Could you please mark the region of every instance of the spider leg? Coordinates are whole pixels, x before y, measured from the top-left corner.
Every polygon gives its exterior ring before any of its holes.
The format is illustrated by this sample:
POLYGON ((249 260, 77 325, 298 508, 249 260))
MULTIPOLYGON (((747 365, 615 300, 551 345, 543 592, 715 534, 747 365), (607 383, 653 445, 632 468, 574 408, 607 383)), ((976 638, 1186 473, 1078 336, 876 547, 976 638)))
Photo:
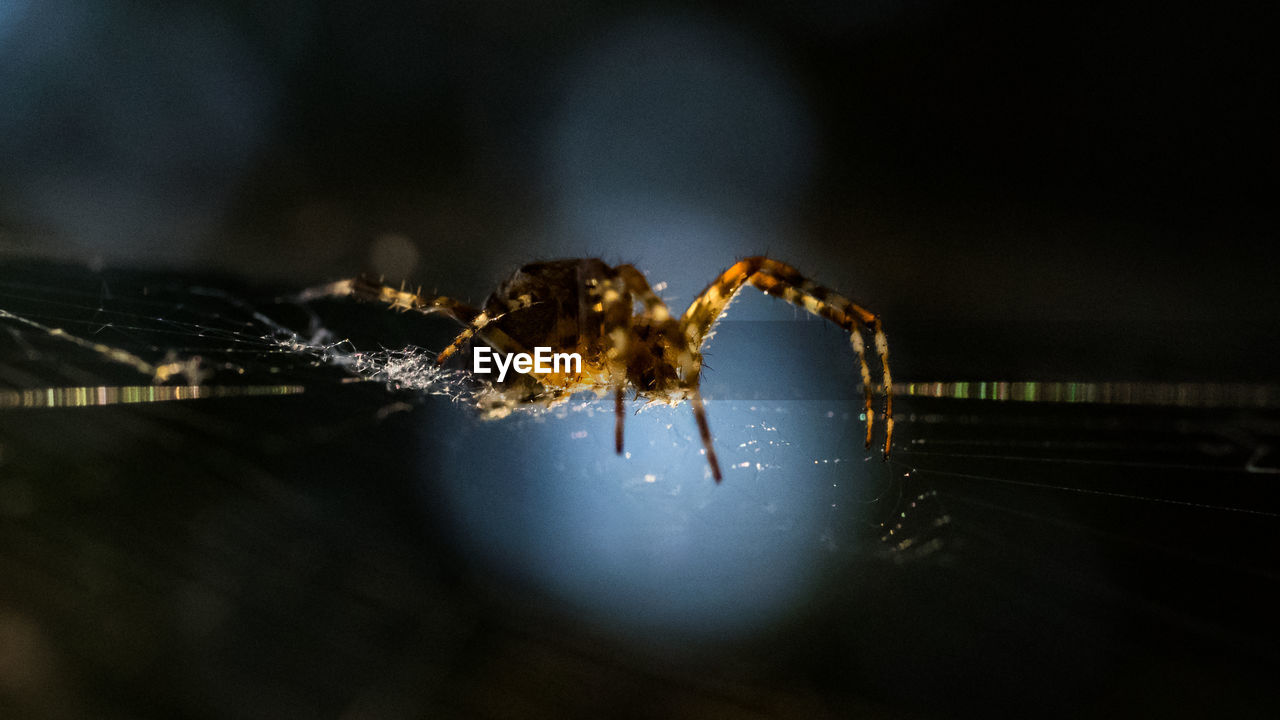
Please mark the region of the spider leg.
POLYGON ((692 391, 690 400, 703 444, 714 479, 718 483, 723 479, 716 456, 703 402, 697 388, 696 378, 701 370, 691 348, 697 347, 685 341, 685 336, 681 334, 680 323, 673 317, 665 303, 653 291, 642 273, 630 265, 620 265, 616 269, 631 293, 645 304, 645 317, 663 334, 668 338, 668 345, 678 350, 677 362, 681 372, 681 377, 691 383, 692 391))
POLYGON ((620 455, 623 453, 624 429, 624 389, 620 386, 615 388, 615 445, 616 453, 620 455))
MULTIPOLYGON (((511 352, 510 347, 514 344, 506 334, 496 330, 488 333, 483 333, 486 327, 506 314, 491 315, 485 310, 476 313, 466 327, 455 338, 452 343, 437 356, 437 363, 442 364, 446 361, 474 336, 480 334, 487 338, 506 338, 500 341, 497 346, 507 352, 511 352)), ((507 312, 513 312, 530 307, 532 303, 528 296, 524 296, 520 300, 514 301, 507 312)))
POLYGON ((722 479, 722 474, 712 444, 712 438, 703 403, 699 392, 695 389, 689 398, 692 406, 695 418, 707 456, 714 479, 718 484, 722 479))
POLYGON ((869 367, 866 360, 865 343, 859 327, 850 331, 850 338, 852 347, 858 360, 861 375, 864 401, 864 414, 866 418, 866 428, 865 447, 869 449, 872 441, 874 417, 874 411, 872 407, 872 384, 869 367))
POLYGON ((882 366, 882 387, 885 394, 886 437, 883 456, 888 457, 891 445, 893 428, 892 407, 892 378, 889 366, 887 340, 880 320, 877 316, 839 294, 806 279, 794 267, 766 257, 750 257, 735 263, 705 289, 691 304, 681 319, 682 331, 691 348, 700 348, 709 336, 715 323, 739 290, 749 284, 767 294, 780 297, 815 315, 830 320, 851 333, 851 345, 858 358, 864 393, 864 406, 867 420, 866 445, 870 448, 874 419, 871 376, 866 360, 865 341, 860 333, 865 332, 871 335, 882 366))
POLYGON ((698 365, 689 346, 680 332, 680 324, 673 316, 663 300, 652 290, 643 274, 633 266, 626 264, 615 268, 626 287, 633 297, 639 299, 645 306, 643 318, 665 338, 668 346, 678 351, 677 364, 686 378, 697 375, 698 365))
MULTIPOLYGON (((460 346, 495 319, 470 305, 446 296, 424 296, 420 290, 415 292, 385 284, 381 279, 369 274, 363 274, 357 277, 304 290, 295 297, 301 302, 327 298, 353 297, 362 301, 380 302, 402 312, 411 310, 425 314, 442 314, 467 327, 437 359, 438 364, 452 355, 460 346)), ((486 340, 504 352, 515 352, 524 351, 510 337, 495 328, 491 329, 482 335, 486 340)))
POLYGON ((443 364, 477 333, 482 331, 495 318, 490 318, 486 312, 481 311, 476 314, 472 320, 455 338, 450 345, 437 355, 437 364, 443 364))
POLYGON ((614 268, 618 275, 630 292, 645 305, 646 318, 656 325, 667 325, 678 326, 665 303, 650 287, 647 280, 641 272, 629 263, 614 268))
POLYGON ((295 297, 301 303, 324 298, 352 297, 362 301, 380 302, 400 311, 412 310, 426 314, 442 313, 464 325, 471 324, 480 311, 470 305, 445 296, 427 297, 418 292, 407 291, 402 286, 399 290, 368 274, 362 274, 354 278, 340 281, 304 290, 295 297))
POLYGON ((877 316, 875 323, 875 340, 877 352, 882 362, 882 380, 885 393, 884 414, 886 422, 886 439, 884 451, 884 458, 888 457, 894 426, 892 382, 892 377, 888 360, 889 351, 886 337, 880 320, 877 316))
POLYGON ((624 390, 627 379, 627 365, 631 350, 632 298, 624 282, 617 278, 600 278, 590 288, 588 296, 598 296, 598 309, 601 333, 607 344, 605 361, 608 368, 609 382, 614 391, 615 407, 615 450, 620 456, 624 449, 624 390))

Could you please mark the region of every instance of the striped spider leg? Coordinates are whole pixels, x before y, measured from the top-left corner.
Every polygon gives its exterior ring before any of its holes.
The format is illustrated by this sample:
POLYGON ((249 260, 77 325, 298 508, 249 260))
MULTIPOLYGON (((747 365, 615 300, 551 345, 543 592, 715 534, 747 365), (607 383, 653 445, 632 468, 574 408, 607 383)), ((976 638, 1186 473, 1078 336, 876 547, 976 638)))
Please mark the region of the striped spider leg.
MULTIPOLYGON (((436 357, 437 365, 441 364, 473 337, 479 337, 491 346, 505 353, 528 352, 523 346, 491 323, 502 316, 491 317, 486 312, 447 296, 424 296, 420 288, 416 291, 407 290, 403 284, 398 288, 385 284, 381 278, 368 274, 362 274, 356 277, 308 289, 295 296, 298 301, 303 302, 326 298, 350 297, 360 301, 382 303, 399 312, 413 311, 425 314, 443 314, 461 325, 463 329, 450 345, 436 357)), ((478 398, 488 417, 500 417, 508 413, 511 404, 502 393, 485 392, 478 398)), ((567 393, 546 392, 539 398, 549 405, 567 398, 567 393)))
MULTIPOLYGON (((704 405, 699 390, 701 361, 695 354, 698 346, 688 342, 679 321, 674 317, 665 303, 654 292, 641 272, 629 264, 616 267, 618 274, 634 297, 644 304, 643 322, 647 323, 660 341, 657 345, 675 357, 664 358, 667 363, 675 368, 679 379, 688 389, 686 395, 691 405, 712 474, 717 483, 723 478, 714 448, 704 405)), ((618 399, 619 414, 617 433, 618 437, 617 448, 621 453, 621 389, 618 399)))
MULTIPOLYGON (((423 296, 420 288, 416 291, 407 290, 403 284, 398 289, 369 274, 361 274, 355 278, 340 281, 308 289, 298 294, 295 298, 302 303, 324 298, 352 297, 358 300, 382 303, 399 312, 413 311, 425 314, 442 314, 465 326, 463 330, 446 349, 437 356, 437 363, 442 363, 459 349, 466 342, 489 325, 493 319, 484 312, 468 304, 447 296, 423 296)), ((519 352, 523 350, 516 342, 495 328, 483 334, 486 340, 505 352, 519 352)))
POLYGON ((306 302, 326 298, 352 297, 359 300, 384 303, 394 310, 403 311, 411 310, 427 314, 444 314, 463 325, 471 325, 480 314, 479 310, 467 304, 446 296, 426 297, 421 294, 421 287, 416 292, 407 290, 403 284, 398 290, 369 274, 362 274, 356 277, 307 289, 294 296, 297 301, 306 302))
POLYGON ((890 451, 894 424, 892 406, 892 379, 889 365, 887 341, 879 317, 846 298, 803 277, 795 268, 770 258, 757 256, 746 258, 734 264, 709 285, 690 305, 681 320, 682 331, 689 348, 698 351, 707 339, 713 326, 738 291, 745 285, 750 285, 769 295, 779 297, 813 314, 831 321, 850 332, 852 347, 858 359, 862 379, 866 420, 865 447, 871 448, 874 414, 872 398, 873 386, 865 354, 865 342, 861 332, 871 333, 882 367, 882 386, 885 396, 884 412, 886 431, 883 452, 886 460, 890 451))

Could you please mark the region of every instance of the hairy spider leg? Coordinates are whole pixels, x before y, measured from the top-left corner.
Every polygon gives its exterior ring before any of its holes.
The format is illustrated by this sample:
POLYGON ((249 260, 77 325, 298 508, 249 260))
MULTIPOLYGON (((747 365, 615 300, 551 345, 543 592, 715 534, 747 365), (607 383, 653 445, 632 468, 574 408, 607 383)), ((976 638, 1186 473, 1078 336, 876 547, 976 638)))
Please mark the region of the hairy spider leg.
POLYGON ((616 267, 619 277, 633 296, 644 304, 646 318, 656 325, 678 329, 678 326, 665 302, 653 291, 643 273, 630 264, 624 264, 616 267))
POLYGON ((888 360, 889 352, 887 341, 880 318, 877 316, 874 322, 876 350, 882 362, 882 382, 885 395, 884 410, 886 433, 886 439, 884 451, 884 459, 888 458, 894 426, 892 381, 892 377, 888 360))
POLYGON ((678 364, 682 379, 689 383, 691 395, 690 401, 713 476, 717 483, 721 481, 722 477, 714 447, 704 405, 700 396, 697 379, 700 373, 700 366, 691 349, 692 345, 686 343, 678 323, 663 300, 652 290, 643 274, 632 265, 619 265, 616 269, 630 292, 644 304, 646 318, 667 338, 669 346, 678 350, 678 364))
POLYGON ((714 479, 718 484, 721 480, 722 476, 712 444, 712 437, 703 402, 699 392, 695 390, 689 398, 698 427, 703 445, 706 450, 708 459, 714 479))
POLYGON ((633 298, 621 277, 595 278, 595 282, 586 284, 588 298, 593 297, 598 298, 595 304, 590 304, 589 310, 598 314, 600 321, 600 335, 603 342, 604 361, 609 371, 609 381, 614 391, 615 407, 615 452, 620 455, 624 448, 624 393, 627 380, 627 363, 631 350, 630 346, 633 298))
POLYGON ((615 409, 615 449, 617 454, 622 455, 624 446, 624 424, 625 420, 624 409, 624 390, 622 386, 617 386, 614 391, 615 409))
MULTIPOLYGON (((471 327, 482 312, 470 305, 446 296, 424 296, 420 289, 415 292, 385 284, 382 279, 368 274, 363 274, 356 277, 304 290, 295 297, 302 302, 326 298, 353 297, 358 300, 383 303, 400 312, 411 310, 425 314, 443 314, 462 325, 471 327)), ((518 352, 522 350, 515 341, 504 333, 495 330, 485 335, 486 340, 504 352, 518 352)))
POLYGON ((416 292, 408 291, 403 286, 398 290, 367 273, 356 277, 304 290, 296 296, 298 301, 303 302, 326 298, 354 297, 358 300, 383 303, 398 311, 412 310, 426 314, 442 313, 464 325, 471 324, 480 311, 467 304, 445 296, 426 297, 422 295, 420 289, 416 292))
MULTIPOLYGON (((507 337, 507 341, 496 347, 507 352, 517 352, 510 349, 513 343, 506 334, 499 331, 484 333, 485 328, 495 321, 505 316, 508 313, 503 313, 491 316, 488 312, 483 310, 477 312, 472 319, 453 341, 450 345, 437 356, 437 364, 443 364, 467 342, 478 334, 485 338, 499 337, 507 337)), ((530 307, 533 302, 526 296, 513 303, 507 312, 512 312, 530 307)))
POLYGON ((851 333, 851 344, 858 358, 863 385, 866 420, 866 447, 871 447, 874 417, 871 378, 865 355, 865 343, 860 331, 865 329, 873 334, 875 346, 882 365, 882 378, 885 395, 886 436, 883 457, 888 458, 891 445, 893 428, 892 407, 892 379, 889 367, 887 341, 879 318, 841 295, 806 279, 795 268, 770 258, 757 256, 744 259, 734 264, 704 290, 691 304, 682 317, 682 329, 690 348, 700 348, 717 320, 734 296, 744 285, 749 284, 769 295, 781 297, 813 314, 835 323, 851 333))

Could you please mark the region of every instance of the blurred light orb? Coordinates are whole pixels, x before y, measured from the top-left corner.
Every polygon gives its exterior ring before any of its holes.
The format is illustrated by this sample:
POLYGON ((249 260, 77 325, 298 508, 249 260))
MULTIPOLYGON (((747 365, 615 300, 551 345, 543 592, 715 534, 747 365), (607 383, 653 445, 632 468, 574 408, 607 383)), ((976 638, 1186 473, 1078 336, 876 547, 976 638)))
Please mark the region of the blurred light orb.
POLYGON ((664 272, 675 287, 691 282, 698 290, 707 279, 682 276, 686 268, 706 275, 749 247, 774 247, 812 173, 816 154, 815 124, 802 94, 797 90, 774 47, 714 16, 671 14, 633 18, 602 34, 577 52, 555 80, 561 99, 546 128, 543 171, 556 207, 555 230, 565 254, 616 252, 629 261, 647 261, 647 270, 664 272))
POLYGON ((785 421, 776 411, 743 404, 712 402, 708 408, 726 477, 720 485, 712 481, 689 407, 655 408, 636 415, 628 408, 625 456, 614 455, 612 404, 543 417, 515 416, 494 423, 476 419, 472 407, 438 404, 427 412, 422 456, 433 474, 431 506, 443 510, 470 565, 484 574, 496 574, 504 587, 525 585, 582 621, 615 636, 663 648, 737 641, 770 631, 809 604, 832 557, 832 538, 847 538, 860 520, 856 510, 832 504, 844 493, 814 471, 812 449, 797 424, 789 442, 771 447, 764 425, 785 421))
POLYGON ((418 264, 419 252, 412 240, 403 234, 395 233, 386 233, 374 239, 369 252, 369 265, 372 271, 393 281, 410 277, 418 264))

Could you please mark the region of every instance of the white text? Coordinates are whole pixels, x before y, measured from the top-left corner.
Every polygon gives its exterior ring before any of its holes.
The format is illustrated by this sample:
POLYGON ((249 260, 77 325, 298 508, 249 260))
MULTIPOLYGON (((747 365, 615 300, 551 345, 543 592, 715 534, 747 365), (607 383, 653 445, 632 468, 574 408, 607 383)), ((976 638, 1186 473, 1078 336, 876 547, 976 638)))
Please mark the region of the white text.
POLYGON ((527 353, 512 353, 504 356, 483 345, 477 345, 473 350, 473 373, 486 374, 493 372, 490 361, 498 368, 498 382, 503 381, 509 368, 521 373, 549 374, 554 372, 581 373, 581 356, 577 353, 553 353, 550 347, 535 347, 533 356, 527 353))

